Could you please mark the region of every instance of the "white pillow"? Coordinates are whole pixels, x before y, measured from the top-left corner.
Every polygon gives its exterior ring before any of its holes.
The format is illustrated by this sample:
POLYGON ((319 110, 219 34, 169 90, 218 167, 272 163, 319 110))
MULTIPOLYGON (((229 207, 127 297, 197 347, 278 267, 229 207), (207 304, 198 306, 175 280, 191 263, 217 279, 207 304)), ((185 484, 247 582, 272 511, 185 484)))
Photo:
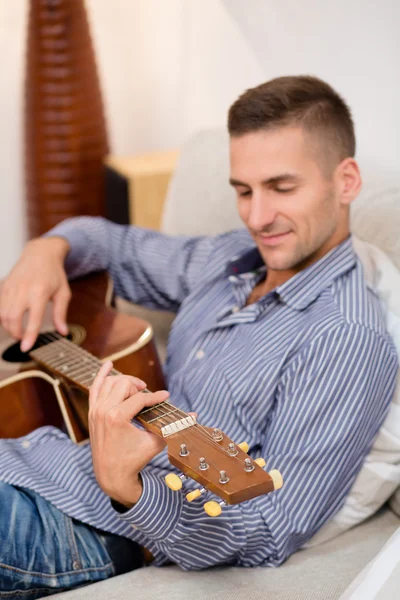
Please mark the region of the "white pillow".
MULTIPOLYGON (((393 500, 394 505, 400 505, 400 436, 400 372, 398 373, 396 390, 388 414, 382 427, 342 507, 335 517, 323 526, 307 545, 311 546, 328 540, 357 524, 373 514, 390 498, 397 488, 396 496, 398 500, 393 500)), ((400 358, 400 272, 385 253, 371 244, 354 237, 354 249, 360 258, 364 268, 366 281, 375 288, 381 300, 385 312, 387 329, 395 344, 400 358)))

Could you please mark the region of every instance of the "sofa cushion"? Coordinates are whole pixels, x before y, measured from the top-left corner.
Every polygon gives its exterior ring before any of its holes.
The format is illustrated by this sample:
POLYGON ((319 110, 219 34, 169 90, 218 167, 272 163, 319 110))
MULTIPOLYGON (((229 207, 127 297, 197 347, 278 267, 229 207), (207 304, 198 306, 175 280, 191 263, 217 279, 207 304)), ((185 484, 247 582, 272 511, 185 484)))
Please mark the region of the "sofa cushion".
POLYGON ((367 563, 376 555, 400 524, 400 520, 389 509, 384 509, 370 520, 333 540, 315 548, 298 551, 278 568, 261 567, 252 569, 233 567, 214 568, 198 572, 184 572, 178 566, 148 567, 77 590, 56 595, 57 600, 130 600, 134 599, 151 600, 158 598, 165 600, 227 600, 260 600, 271 598, 278 600, 336 600, 367 563))
POLYGON ((397 600, 400 595, 400 529, 399 527, 376 557, 363 570, 356 579, 340 598, 340 600, 397 600))

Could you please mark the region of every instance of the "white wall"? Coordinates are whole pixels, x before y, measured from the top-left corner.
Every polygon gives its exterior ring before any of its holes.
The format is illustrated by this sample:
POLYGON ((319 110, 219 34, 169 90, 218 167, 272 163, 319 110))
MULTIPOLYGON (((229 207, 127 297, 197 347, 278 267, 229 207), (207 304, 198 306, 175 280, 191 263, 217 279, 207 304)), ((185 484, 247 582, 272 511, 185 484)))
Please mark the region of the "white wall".
POLYGON ((24 40, 26 25, 26 13, 24 0, 17 0, 13 2, 0 2, 0 46, 1 66, 0 89, 0 277, 3 277, 16 259, 23 245, 25 237, 25 224, 23 200, 22 159, 23 148, 22 143, 22 116, 23 106, 22 89, 24 70, 23 66, 24 40))
MULTIPOLYGON (((117 153, 130 153, 178 146, 190 133, 201 128, 225 126, 227 107, 242 91, 273 76, 306 72, 321 76, 337 88, 350 102, 355 116, 359 146, 358 155, 364 165, 392 174, 398 171, 400 160, 400 118, 398 114, 400 86, 396 63, 400 52, 397 30, 400 14, 400 3, 396 0, 383 0, 379 3, 356 0, 337 0, 333 4, 317 0, 216 0, 86 0, 101 78, 112 150, 117 153)), ((25 236, 23 196, 22 92, 27 10, 28 0, 0 1, 0 51, 2 58, 2 75, 0 85, 0 277, 5 275, 20 254, 25 236)))

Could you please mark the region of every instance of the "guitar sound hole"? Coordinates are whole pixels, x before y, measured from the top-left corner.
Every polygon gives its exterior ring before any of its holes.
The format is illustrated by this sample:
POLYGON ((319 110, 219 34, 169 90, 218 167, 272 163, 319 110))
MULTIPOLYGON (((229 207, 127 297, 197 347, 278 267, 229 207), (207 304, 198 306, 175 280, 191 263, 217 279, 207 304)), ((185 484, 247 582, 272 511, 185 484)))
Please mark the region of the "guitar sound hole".
MULTIPOLYGON (((32 360, 29 354, 32 351, 50 342, 43 336, 50 334, 56 333, 54 332, 46 332, 46 334, 41 334, 39 335, 35 344, 29 352, 25 353, 20 350, 20 343, 19 341, 6 348, 2 355, 2 359, 7 362, 12 363, 27 363, 32 361, 32 360)), ((72 335, 71 333, 64 337, 69 340, 72 340, 72 335)))

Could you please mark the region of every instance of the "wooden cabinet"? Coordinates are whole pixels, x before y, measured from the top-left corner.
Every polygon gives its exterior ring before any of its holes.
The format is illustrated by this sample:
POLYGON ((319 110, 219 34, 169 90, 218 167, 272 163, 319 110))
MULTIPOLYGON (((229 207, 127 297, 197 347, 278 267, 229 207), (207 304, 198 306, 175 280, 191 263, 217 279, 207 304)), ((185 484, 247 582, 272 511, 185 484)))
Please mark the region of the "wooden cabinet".
POLYGON ((129 223, 152 229, 160 229, 162 212, 168 186, 171 176, 175 169, 179 154, 177 150, 172 151, 154 152, 129 156, 120 156, 110 155, 106 160, 106 217, 115 222, 125 224, 129 223))

